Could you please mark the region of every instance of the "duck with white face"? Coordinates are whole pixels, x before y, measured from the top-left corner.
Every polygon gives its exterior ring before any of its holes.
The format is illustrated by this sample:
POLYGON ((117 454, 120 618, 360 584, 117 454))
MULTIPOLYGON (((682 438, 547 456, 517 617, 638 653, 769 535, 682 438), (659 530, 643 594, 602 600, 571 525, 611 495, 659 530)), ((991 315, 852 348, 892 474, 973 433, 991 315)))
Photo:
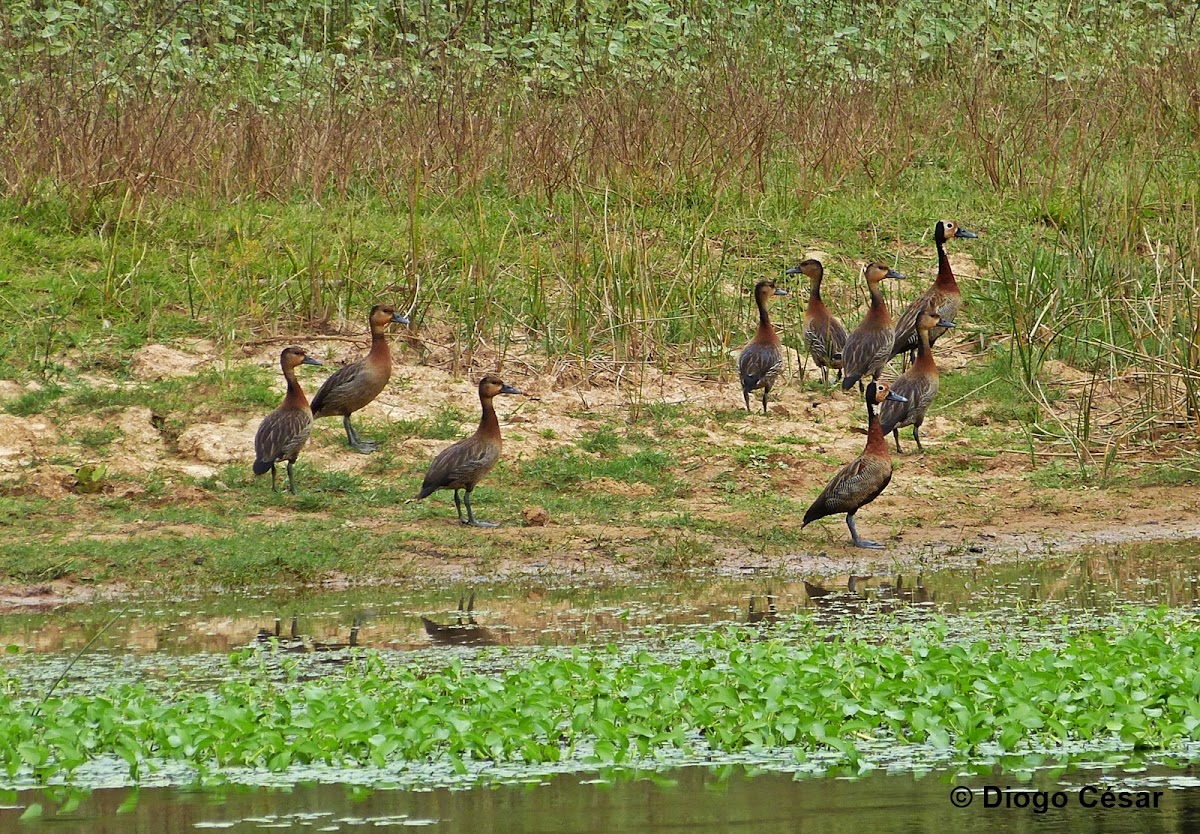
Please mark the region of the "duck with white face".
MULTIPOLYGON (((972 239, 979 237, 975 233, 961 228, 955 221, 941 220, 935 224, 934 237, 938 258, 938 272, 935 282, 906 308, 897 320, 891 357, 906 352, 915 353, 920 345, 916 325, 918 316, 931 306, 942 319, 955 322, 962 307, 962 296, 949 262, 945 249, 945 243, 951 238, 972 239)), ((945 327, 938 325, 930 330, 930 346, 946 331, 945 327)))

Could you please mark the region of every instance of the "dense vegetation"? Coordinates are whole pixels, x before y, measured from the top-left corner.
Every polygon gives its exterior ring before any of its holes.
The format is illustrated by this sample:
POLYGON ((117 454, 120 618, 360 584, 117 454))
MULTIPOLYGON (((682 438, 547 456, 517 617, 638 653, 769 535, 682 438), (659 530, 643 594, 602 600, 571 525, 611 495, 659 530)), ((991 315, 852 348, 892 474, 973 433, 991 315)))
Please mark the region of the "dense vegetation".
POLYGON ((231 345, 263 331, 310 332, 330 315, 355 315, 380 294, 414 301, 419 325, 442 328, 468 365, 476 351, 535 347, 543 356, 619 363, 676 362, 724 370, 727 349, 743 339, 741 286, 785 267, 811 245, 826 249, 832 272, 829 292, 846 314, 860 303, 854 263, 881 256, 912 273, 929 265, 912 250, 941 215, 986 233, 972 253, 987 265, 987 279, 968 284, 969 320, 985 341, 994 336, 1029 390, 1035 436, 1067 438, 1083 466, 1194 427, 1197 404, 1196 206, 1200 175, 1200 50, 1194 6, 1126 0, 1080 4, 1043 0, 969 4, 950 13, 913 0, 756 3, 537 0, 528 4, 367 2, 35 3, 17 0, 0 23, 0 303, 11 326, 0 337, 0 374, 57 380, 93 368, 120 373, 131 347, 193 333, 231 345), (1038 369, 1047 357, 1064 358, 1093 381, 1077 413, 1053 417, 1038 369), (1130 405, 1113 414, 1092 413, 1093 393, 1109 383, 1132 390, 1130 405))
MULTIPOLYGON (((1017 402, 1031 442, 1062 439, 1082 472, 1134 448, 1192 437, 1200 404, 1200 308, 1195 265, 1200 254, 1200 36, 1195 5, 1127 0, 999 0, 944 10, 918 1, 572 0, 429 2, 11 2, 0 21, 0 377, 41 383, 4 406, 13 414, 101 412, 150 402, 167 414, 269 408, 276 395, 256 370, 227 366, 188 380, 113 387, 102 380, 126 378, 131 351, 147 342, 202 336, 226 354, 252 338, 315 333, 385 297, 412 308, 417 333, 453 346, 456 367, 502 364, 517 353, 535 372, 553 362, 729 372, 729 350, 747 337, 745 288, 817 247, 827 253, 827 299, 850 320, 862 303, 856 264, 878 257, 916 275, 932 266, 927 237, 939 216, 984 233, 971 250, 985 276, 966 282, 965 330, 992 356, 945 385, 951 403, 978 391, 1017 402), (1084 372, 1083 395, 1059 402, 1042 365, 1054 357, 1084 372), (1109 385, 1124 396, 1113 413, 1096 413, 1097 392, 1109 385)), ((802 627, 783 639, 751 640, 744 631, 707 636, 682 654, 593 650, 532 656, 495 675, 455 666, 398 667, 368 653, 339 675, 300 683, 252 661, 216 688, 123 684, 100 696, 28 692, 15 674, 0 677, 0 761, 10 774, 64 775, 95 756, 118 755, 137 773, 153 758, 277 768, 307 761, 389 764, 403 758, 552 760, 589 751, 595 763, 619 763, 669 747, 836 749, 850 762, 864 736, 971 750, 1079 740, 1163 749, 1195 737, 1200 721, 1193 622, 1131 615, 1094 630, 1024 643, 952 640, 935 624, 882 647, 802 627)), ((384 450, 358 475, 319 473, 311 496, 244 501, 245 469, 198 481, 210 504, 163 501, 160 475, 145 478, 145 498, 97 497, 114 536, 61 541, 76 504, 19 496, 0 504, 0 523, 30 535, 6 542, 4 575, 35 581, 126 564, 149 576, 181 561, 219 577, 260 581, 374 564, 383 534, 352 527, 367 507, 400 505, 421 464, 384 450), (184 518, 211 533, 183 547, 179 539, 129 536, 127 526, 184 518), (264 505, 298 511, 290 527, 248 517, 264 505)), ((674 429, 672 441, 600 427, 574 451, 560 449, 496 474, 564 517, 610 522, 642 511, 664 565, 691 565, 703 523, 669 498, 691 487, 669 470, 697 441, 672 403, 645 417, 674 429), (573 494, 582 472, 645 485, 644 495, 573 494)), ((777 466, 804 438, 780 438, 736 451, 744 468, 777 466)), ((792 498, 730 483, 731 506, 787 512, 792 498)), ((382 431, 449 438, 460 422, 452 416, 382 431)), ((437 538, 478 555, 508 547, 438 528, 437 538)), ((86 447, 102 450, 118 429, 90 427, 86 447)), ((796 532, 782 527, 756 535, 794 545, 796 532)), ((948 475, 991 452, 943 461, 948 475)), ((386 545, 426 535, 407 524, 386 545)), ((424 505, 406 511, 421 520, 446 511, 424 505)), ((785 328, 799 317, 799 305, 778 311, 785 328)))
POLYGON ((177 680, 115 684, 105 691, 61 695, 31 692, 17 675, 0 679, 0 762, 10 778, 30 773, 42 779, 66 776, 96 757, 120 757, 135 781, 155 762, 182 761, 204 773, 225 765, 283 770, 301 764, 386 766, 402 762, 522 762, 529 764, 575 760, 579 766, 651 764, 663 751, 793 751, 799 760, 813 751, 837 752, 831 763, 870 766, 863 742, 918 745, 965 754, 1026 753, 1082 741, 1091 750, 1119 745, 1144 751, 1168 751, 1200 736, 1200 680, 1194 669, 1200 634, 1192 621, 1163 611, 1120 614, 1081 628, 1029 618, 997 625, 978 617, 910 624, 894 622, 887 637, 866 639, 848 621, 831 628, 801 618, 769 636, 742 627, 669 642, 660 649, 585 648, 539 651, 527 656, 485 655, 464 666, 462 659, 396 664, 387 654, 360 653, 341 674, 299 680, 295 665, 249 649, 235 655, 230 679, 214 687, 177 680))

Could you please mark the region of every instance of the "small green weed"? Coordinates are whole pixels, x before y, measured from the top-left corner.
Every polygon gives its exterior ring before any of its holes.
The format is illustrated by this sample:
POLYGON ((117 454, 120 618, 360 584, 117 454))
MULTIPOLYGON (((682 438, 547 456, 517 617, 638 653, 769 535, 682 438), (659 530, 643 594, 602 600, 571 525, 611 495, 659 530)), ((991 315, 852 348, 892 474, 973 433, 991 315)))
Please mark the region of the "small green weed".
POLYGON ((28 391, 5 405, 5 410, 16 416, 25 417, 45 412, 48 408, 66 393, 66 388, 55 382, 49 382, 33 390, 28 391))

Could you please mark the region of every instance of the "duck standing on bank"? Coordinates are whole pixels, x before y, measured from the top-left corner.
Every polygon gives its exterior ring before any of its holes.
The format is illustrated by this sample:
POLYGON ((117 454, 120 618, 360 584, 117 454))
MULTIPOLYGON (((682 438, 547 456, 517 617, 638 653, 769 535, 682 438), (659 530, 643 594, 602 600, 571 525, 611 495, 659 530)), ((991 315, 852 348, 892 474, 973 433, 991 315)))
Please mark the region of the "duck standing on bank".
POLYGON ((938 327, 945 329, 955 327, 954 323, 938 315, 930 301, 930 306, 918 318, 916 323, 919 340, 917 358, 906 372, 892 383, 891 391, 905 398, 906 402, 891 400, 883 402, 880 411, 880 422, 883 435, 893 434, 897 453, 901 453, 899 438, 899 429, 911 425, 913 429, 913 438, 920 452, 925 453, 918 433, 926 413, 936 396, 939 386, 939 372, 932 355, 930 334, 933 328, 938 327))
POLYGON ((810 279, 810 295, 804 318, 803 337, 809 354, 822 374, 822 382, 827 384, 829 369, 836 369, 840 378, 843 365, 843 353, 847 339, 847 330, 841 321, 831 313, 823 301, 820 291, 824 271, 821 261, 809 258, 787 271, 789 275, 804 274, 810 279))
POLYGON ((482 527, 497 527, 496 523, 479 521, 474 517, 470 498, 471 492, 483 477, 494 467, 500 456, 502 444, 498 420, 492 399, 499 394, 524 394, 519 390, 506 384, 496 376, 486 375, 479 381, 478 390, 482 413, 479 425, 474 434, 453 444, 435 457, 428 470, 416 499, 421 500, 440 489, 453 489, 454 500, 460 524, 482 527), (463 490, 468 518, 463 519, 458 490, 463 490))
POLYGON ((276 491, 276 462, 287 460, 288 490, 295 495, 293 465, 310 435, 313 419, 308 401, 295 375, 295 370, 300 364, 322 365, 318 361, 308 356, 303 348, 293 346, 284 349, 281 354, 280 362, 287 389, 283 402, 263 419, 256 433, 255 440, 256 459, 253 465, 253 472, 257 476, 270 471, 272 475, 272 490, 276 491))
POLYGON ((866 447, 860 456, 837 472, 822 492, 805 513, 802 528, 815 520, 834 514, 846 513, 846 522, 855 546, 870 549, 884 549, 883 545, 858 537, 854 516, 858 510, 878 497, 889 484, 892 476, 892 465, 889 449, 873 406, 888 400, 903 401, 901 396, 892 392, 887 384, 870 382, 865 387, 864 397, 868 414, 868 431, 866 447))
POLYGON ((894 341, 894 332, 891 318, 879 284, 886 278, 901 279, 905 276, 881 263, 870 263, 864 271, 870 297, 870 305, 866 315, 847 339, 843 354, 843 371, 842 390, 848 390, 857 383, 861 386, 863 378, 878 379, 884 366, 891 355, 890 351, 894 341))
POLYGON ((350 415, 373 401, 385 388, 392 372, 392 358, 386 336, 386 328, 390 323, 409 324, 409 318, 399 314, 390 305, 375 305, 370 312, 369 318, 372 340, 371 348, 364 357, 339 369, 326 380, 312 400, 312 411, 314 419, 330 416, 341 415, 350 447, 362 453, 374 452, 378 446, 377 442, 359 438, 351 424, 350 415))
POLYGON ((750 402, 750 392, 762 388, 763 413, 767 415, 767 400, 770 391, 783 369, 784 359, 781 342, 770 322, 766 304, 774 295, 787 296, 787 291, 778 287, 772 280, 763 280, 756 284, 754 292, 759 315, 759 324, 755 335, 745 347, 739 356, 737 365, 747 412, 751 411, 750 402))
MULTIPOLYGON (((962 305, 962 297, 943 245, 949 238, 978 238, 976 234, 961 228, 953 221, 941 220, 935 224, 934 238, 938 256, 938 273, 934 284, 908 306, 900 316, 895 327, 894 341, 889 358, 905 352, 914 352, 918 350, 919 340, 916 325, 919 315, 932 305, 937 314, 943 319, 955 321, 962 305)), ((930 330, 930 345, 934 344, 946 328, 939 325, 930 330)))

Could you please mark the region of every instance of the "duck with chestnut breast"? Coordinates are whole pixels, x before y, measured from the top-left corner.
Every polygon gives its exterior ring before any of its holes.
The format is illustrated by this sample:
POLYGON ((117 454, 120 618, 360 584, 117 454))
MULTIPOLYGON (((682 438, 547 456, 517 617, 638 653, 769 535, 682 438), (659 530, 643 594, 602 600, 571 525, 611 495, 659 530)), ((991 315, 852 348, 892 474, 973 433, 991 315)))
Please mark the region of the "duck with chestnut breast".
MULTIPOLYGON (((955 320, 962 306, 961 294, 944 248, 945 242, 951 238, 978 238, 976 234, 961 228, 953 221, 941 220, 935 225, 934 238, 938 256, 938 273, 934 284, 908 306, 900 316, 896 325, 891 356, 918 351, 919 338, 916 326, 917 317, 932 304, 939 317, 950 321, 955 320)), ((930 330, 930 342, 931 346, 946 329, 939 325, 930 330)))
POLYGON ((756 284, 754 292, 759 315, 759 324, 755 335, 745 347, 739 356, 737 365, 747 412, 751 411, 750 402, 750 392, 762 388, 763 413, 767 415, 767 401, 769 393, 784 367, 784 358, 781 342, 770 322, 767 305, 772 296, 787 296, 787 291, 778 287, 772 280, 763 280, 756 284))
POLYGON ((284 349, 281 354, 280 362, 287 389, 283 402, 261 422, 255 437, 256 458, 253 465, 253 471, 256 476, 264 474, 269 470, 272 475, 272 490, 276 490, 276 463, 287 460, 288 489, 295 495, 293 465, 310 434, 313 420, 308 400, 296 378, 295 370, 300 364, 322 365, 318 361, 309 356, 303 348, 293 346, 284 349))
POLYGON ((842 390, 848 390, 857 383, 862 387, 863 378, 878 379, 884 366, 891 355, 890 351, 894 341, 894 332, 891 317, 879 285, 885 278, 902 279, 904 275, 880 262, 868 264, 864 271, 870 297, 870 305, 867 313, 847 339, 843 354, 843 371, 842 390))
POLYGON ((392 371, 392 360, 385 330, 390 323, 409 324, 409 318, 399 314, 390 305, 375 305, 370 312, 369 319, 372 341, 370 350, 364 357, 339 369, 326 380, 312 400, 313 419, 329 416, 341 415, 350 447, 361 453, 369 453, 377 450, 378 444, 374 441, 359 438, 350 421, 350 415, 373 401, 384 390, 392 371))
POLYGON ((886 401, 881 406, 879 419, 884 436, 890 433, 894 439, 897 453, 901 453, 899 438, 899 429, 911 425, 913 429, 913 438, 920 452, 924 452, 919 435, 919 429, 930 405, 936 396, 939 386, 939 372, 932 355, 930 334, 934 327, 953 328, 955 323, 938 315, 931 302, 930 306, 917 318, 917 328, 919 339, 918 356, 909 369, 892 383, 892 391, 906 398, 906 402, 886 401))
POLYGON ((802 526, 829 515, 846 513, 846 522, 855 546, 870 549, 884 549, 882 545, 859 537, 854 518, 857 511, 880 495, 890 482, 892 475, 892 464, 888 447, 874 406, 888 400, 902 401, 903 397, 891 391, 886 383, 866 383, 864 396, 868 414, 868 431, 866 447, 859 457, 839 470, 806 512, 802 526))
POLYGON ((474 434, 453 444, 435 457, 428 470, 416 499, 420 500, 441 489, 452 489, 459 523, 480 527, 495 527, 499 524, 480 521, 474 517, 470 499, 471 492, 483 477, 494 467, 500 456, 502 444, 498 420, 492 399, 499 394, 524 394, 519 390, 506 384, 496 376, 486 375, 479 382, 478 389, 482 412, 480 423, 474 434), (463 519, 459 496, 460 489, 464 491, 467 519, 463 519))
POLYGON ((787 271, 789 275, 803 274, 810 279, 810 295, 804 318, 803 337, 809 354, 820 371, 823 383, 828 383, 829 368, 837 370, 839 379, 843 365, 843 353, 847 338, 847 330, 841 321, 831 313, 823 301, 820 291, 824 271, 821 261, 809 258, 787 271))

